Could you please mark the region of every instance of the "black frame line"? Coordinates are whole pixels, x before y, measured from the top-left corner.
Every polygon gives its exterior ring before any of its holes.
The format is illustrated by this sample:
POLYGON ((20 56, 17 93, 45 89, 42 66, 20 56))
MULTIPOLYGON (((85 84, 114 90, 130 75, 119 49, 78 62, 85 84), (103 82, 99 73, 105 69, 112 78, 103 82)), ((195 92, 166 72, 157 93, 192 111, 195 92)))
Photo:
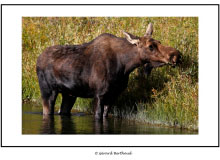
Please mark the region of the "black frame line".
POLYGON ((146 7, 146 5, 151 6, 177 6, 181 5, 186 6, 196 6, 194 5, 201 6, 205 6, 216 5, 220 5, 218 4, 112 4, 108 3, 110 4, 0 4, 2 5, 6 5, 4 6, 9 5, 9 6, 11 5, 22 6, 20 5, 25 6, 33 6, 33 5, 37 6, 41 5, 39 6, 50 6, 48 5, 55 6, 71 6, 69 5, 76 6, 80 6, 78 5, 83 6, 141 6, 145 5, 146 7))
MULTIPOLYGON (((219 141, 220 143, 219 136, 219 119, 220 121, 219 114, 219 97, 218 100, 218 145, 216 146, 3 146, 2 141, 2 10, 3 6, 147 6, 145 5, 150 6, 218 6, 218 45, 219 43, 219 4, 1 4, 1 147, 11 148, 18 147, 24 148, 25 147, 37 147, 35 148, 43 147, 47 148, 48 147, 54 147, 52 148, 61 147, 66 147, 89 148, 133 148, 150 148, 148 147, 157 148, 166 148, 164 147, 171 148, 181 148, 179 147, 186 148, 192 148, 196 147, 201 148, 207 147, 212 148, 219 147, 219 141)), ((219 61, 219 44, 218 47, 218 98, 219 96, 219 66, 220 68, 219 61)))
POLYGON ((2 146, 2 4, 1 6, 1 148, 2 146))

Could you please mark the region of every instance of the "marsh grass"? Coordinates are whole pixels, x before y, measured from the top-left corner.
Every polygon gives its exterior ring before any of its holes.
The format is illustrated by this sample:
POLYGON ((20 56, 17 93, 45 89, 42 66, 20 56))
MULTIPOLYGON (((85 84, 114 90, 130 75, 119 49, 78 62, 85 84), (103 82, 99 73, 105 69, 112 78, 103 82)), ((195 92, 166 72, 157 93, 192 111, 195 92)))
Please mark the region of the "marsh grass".
MULTIPOLYGON (((131 73, 128 87, 119 98, 112 110, 113 115, 149 123, 192 129, 198 129, 198 18, 196 17, 109 17, 33 17, 23 17, 22 22, 22 98, 23 102, 28 101, 33 101, 37 103, 41 103, 40 94, 35 68, 37 58, 42 52, 46 48, 53 45, 78 44, 90 41, 102 33, 110 33, 123 38, 122 30, 126 31, 138 36, 143 36, 149 22, 153 23, 154 29, 153 38, 161 41, 162 44, 176 48, 181 51, 183 55, 182 60, 182 64, 175 68, 168 66, 154 69, 149 77, 143 74, 143 68, 136 69, 131 73)), ((92 100, 78 98, 74 107, 80 110, 92 112, 92 100)), ((61 99, 60 95, 57 100, 56 107, 60 105, 61 99)))

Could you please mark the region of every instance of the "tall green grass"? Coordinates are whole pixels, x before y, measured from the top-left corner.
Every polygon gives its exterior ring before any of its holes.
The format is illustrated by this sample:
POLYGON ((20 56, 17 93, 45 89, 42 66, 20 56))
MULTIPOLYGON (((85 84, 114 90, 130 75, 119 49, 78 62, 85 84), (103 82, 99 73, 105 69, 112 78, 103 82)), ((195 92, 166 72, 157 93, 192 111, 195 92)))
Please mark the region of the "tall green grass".
MULTIPOLYGON (((143 36, 149 23, 153 23, 154 29, 153 38, 161 41, 162 44, 176 48, 182 52, 182 64, 175 68, 168 66, 154 69, 149 77, 143 74, 143 68, 136 69, 131 73, 128 87, 119 98, 111 112, 116 116, 120 116, 125 118, 134 119, 143 122, 193 129, 198 129, 198 17, 107 17, 23 17, 22 22, 22 97, 23 101, 34 101, 40 104, 40 92, 35 69, 37 57, 41 54, 44 49, 52 45, 79 44, 90 41, 102 33, 110 33, 123 38, 123 30, 138 36, 143 36)), ((92 99, 78 99, 74 107, 83 111, 92 111, 92 99)), ((62 98, 58 96, 57 105, 58 107, 62 98)))

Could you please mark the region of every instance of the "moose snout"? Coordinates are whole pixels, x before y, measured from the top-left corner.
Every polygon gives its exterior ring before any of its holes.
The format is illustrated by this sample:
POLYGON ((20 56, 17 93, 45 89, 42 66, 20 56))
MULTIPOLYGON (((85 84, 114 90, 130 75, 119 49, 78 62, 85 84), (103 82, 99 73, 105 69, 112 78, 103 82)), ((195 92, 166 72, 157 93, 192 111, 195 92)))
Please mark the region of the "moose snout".
POLYGON ((181 63, 181 54, 177 49, 176 51, 172 52, 170 56, 168 64, 172 65, 174 68, 177 64, 181 63))

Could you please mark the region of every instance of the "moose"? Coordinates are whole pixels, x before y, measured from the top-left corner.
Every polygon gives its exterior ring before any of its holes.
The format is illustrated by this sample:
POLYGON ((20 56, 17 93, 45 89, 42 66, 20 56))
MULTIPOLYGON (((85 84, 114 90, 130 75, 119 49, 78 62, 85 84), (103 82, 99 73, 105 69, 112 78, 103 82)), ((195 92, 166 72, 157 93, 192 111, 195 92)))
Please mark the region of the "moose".
POLYGON ((159 41, 152 38, 153 28, 152 22, 147 27, 146 34, 142 37, 138 37, 123 31, 125 38, 117 37, 111 34, 105 33, 100 35, 91 41, 80 45, 57 45, 46 48, 38 58, 36 68, 43 104, 43 115, 54 115, 54 106, 58 93, 62 93, 62 103, 59 112, 60 115, 69 115, 77 97, 88 98, 94 98, 94 109, 95 119, 101 119, 108 116, 108 112, 110 107, 120 94, 120 93, 126 89, 128 82, 130 73, 136 68, 141 66, 145 66, 146 72, 150 72, 152 68, 159 67, 168 64, 174 66, 179 62, 180 57, 180 53, 178 50, 168 46, 163 46, 159 41))

